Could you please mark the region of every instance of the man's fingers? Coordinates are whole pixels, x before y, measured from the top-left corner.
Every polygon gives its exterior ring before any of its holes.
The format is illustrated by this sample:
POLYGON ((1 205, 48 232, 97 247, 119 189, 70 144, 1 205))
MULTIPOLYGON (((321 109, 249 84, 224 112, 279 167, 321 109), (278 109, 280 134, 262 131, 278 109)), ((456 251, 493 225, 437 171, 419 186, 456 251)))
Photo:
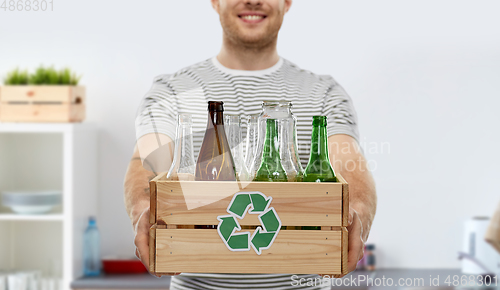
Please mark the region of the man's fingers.
POLYGON ((351 272, 355 270, 358 262, 363 256, 364 247, 364 243, 361 237, 362 233, 362 227, 361 222, 356 212, 354 210, 353 215, 353 219, 352 223, 349 227, 349 242, 348 265, 348 271, 351 272))
MULTIPOLYGON (((364 242, 362 238, 362 224, 360 219, 356 211, 351 208, 349 212, 349 221, 348 228, 349 234, 348 257, 348 271, 349 273, 355 270, 357 266, 357 264, 362 258, 364 254, 364 242)), ((334 278, 341 278, 346 275, 341 274, 337 274, 332 276, 334 278)))
POLYGON ((135 240, 136 250, 136 256, 142 261, 145 266, 149 269, 149 235, 146 235, 139 233, 136 236, 135 240))

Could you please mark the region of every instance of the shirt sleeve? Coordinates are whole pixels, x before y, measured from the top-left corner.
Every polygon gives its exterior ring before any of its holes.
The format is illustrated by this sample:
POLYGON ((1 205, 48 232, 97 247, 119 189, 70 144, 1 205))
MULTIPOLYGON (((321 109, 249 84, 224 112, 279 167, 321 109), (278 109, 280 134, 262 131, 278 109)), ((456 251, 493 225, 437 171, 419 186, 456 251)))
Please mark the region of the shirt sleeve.
POLYGON ((170 75, 160 75, 154 79, 151 89, 146 94, 142 100, 138 110, 135 122, 136 134, 137 140, 144 135, 151 133, 159 133, 167 135, 173 140, 175 140, 176 123, 177 113, 177 101, 175 92, 169 83, 170 75))
POLYGON ((336 81, 332 79, 333 80, 332 84, 326 92, 325 101, 323 109, 323 115, 327 116, 327 126, 328 136, 339 134, 345 134, 351 136, 359 143, 359 137, 357 115, 350 97, 340 85, 336 81))

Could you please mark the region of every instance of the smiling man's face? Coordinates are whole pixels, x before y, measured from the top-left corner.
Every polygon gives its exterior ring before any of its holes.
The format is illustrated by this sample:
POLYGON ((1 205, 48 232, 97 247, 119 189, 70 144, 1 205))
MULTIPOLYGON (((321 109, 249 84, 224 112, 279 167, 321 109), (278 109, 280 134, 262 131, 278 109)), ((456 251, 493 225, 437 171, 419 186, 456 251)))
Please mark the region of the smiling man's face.
POLYGON ((233 42, 248 47, 257 48, 265 46, 275 40, 281 27, 285 13, 289 10, 292 0, 211 0, 213 7, 219 14, 222 27, 226 36, 233 42))

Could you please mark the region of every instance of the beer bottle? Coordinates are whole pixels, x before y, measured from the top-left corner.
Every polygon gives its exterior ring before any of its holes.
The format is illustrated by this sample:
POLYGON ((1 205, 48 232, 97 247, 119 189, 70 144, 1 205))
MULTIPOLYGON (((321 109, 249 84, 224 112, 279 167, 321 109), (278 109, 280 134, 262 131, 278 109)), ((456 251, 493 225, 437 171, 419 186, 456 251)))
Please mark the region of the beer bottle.
MULTIPOLYGON (((236 181, 235 168, 230 148, 228 144, 226 134, 224 129, 223 102, 208 101, 208 120, 207 127, 200 151, 198 157, 196 165, 195 180, 198 181, 236 181)), ((216 225, 196 225, 195 229, 215 229, 216 225)))
POLYGON ((262 162, 253 181, 278 182, 287 182, 287 176, 285 171, 281 163, 279 148, 278 137, 278 124, 276 119, 266 119, 266 129, 265 138, 263 146, 262 162))
MULTIPOLYGON (((303 182, 338 182, 329 160, 328 151, 328 139, 326 126, 327 126, 327 116, 313 116, 313 127, 311 139, 311 145, 310 158, 307 166, 304 172, 303 178, 303 182)), ((321 227, 317 226, 306 226, 301 228, 304 230, 321 230, 321 227)))
POLYGON ((310 158, 307 166, 304 172, 303 181, 306 182, 337 182, 337 179, 330 163, 328 151, 328 139, 326 126, 327 124, 327 116, 313 116, 313 127, 311 139, 311 145, 310 158))
POLYGON ((200 181, 236 181, 235 172, 235 168, 230 148, 228 144, 224 127, 223 106, 223 102, 210 101, 208 104, 208 118, 209 116, 207 127, 196 164, 195 180, 200 181))

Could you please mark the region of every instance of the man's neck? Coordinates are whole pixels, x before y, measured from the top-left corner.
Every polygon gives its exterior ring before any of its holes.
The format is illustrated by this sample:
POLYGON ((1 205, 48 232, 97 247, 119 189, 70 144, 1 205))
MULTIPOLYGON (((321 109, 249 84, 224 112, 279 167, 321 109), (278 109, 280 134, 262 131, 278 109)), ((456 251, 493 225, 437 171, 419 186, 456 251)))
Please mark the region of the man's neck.
POLYGON ((277 47, 277 40, 274 41, 265 46, 256 48, 257 47, 246 47, 233 42, 224 36, 223 45, 220 52, 217 57, 218 61, 226 68, 238 70, 263 70, 271 67, 278 63, 280 58, 277 52, 276 45, 277 47))

